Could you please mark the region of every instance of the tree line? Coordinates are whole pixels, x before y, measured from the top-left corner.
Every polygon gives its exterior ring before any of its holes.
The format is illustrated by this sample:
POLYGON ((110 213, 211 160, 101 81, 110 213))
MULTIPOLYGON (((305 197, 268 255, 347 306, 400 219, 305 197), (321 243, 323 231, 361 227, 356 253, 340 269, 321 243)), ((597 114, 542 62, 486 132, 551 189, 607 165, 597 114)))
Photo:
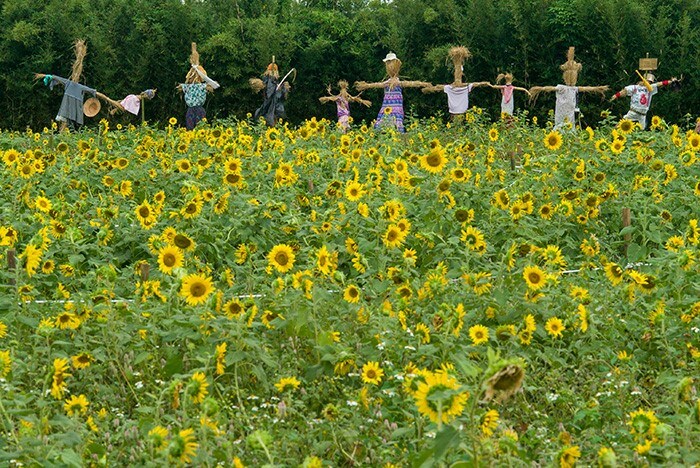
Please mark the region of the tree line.
MULTIPOLYGON (((70 76, 74 40, 84 39, 88 46, 82 82, 116 99, 151 88, 158 88, 157 98, 146 103, 147 120, 164 122, 173 115, 182 121, 186 105, 175 88, 188 71, 190 42, 197 42, 203 68, 223 86, 207 100, 208 117, 245 117, 259 106, 262 98, 251 91, 247 79, 260 76, 274 54, 283 74, 292 66, 299 70, 286 106, 289 120, 294 123, 313 116, 335 118, 335 107, 318 103, 327 86, 341 80, 381 81, 385 74, 382 58, 391 50, 403 61, 402 78, 446 84, 453 80, 446 58, 451 45, 466 45, 474 55, 464 66, 465 81, 494 81, 499 72, 512 71, 518 86, 553 85, 563 82, 559 65, 565 62, 568 46, 576 46, 576 60, 583 64, 579 86, 610 85, 611 93, 638 81, 635 71, 642 56, 659 57, 658 78, 683 77, 681 91, 662 90, 654 99, 651 112, 673 122, 684 123, 697 115, 700 102, 700 83, 696 75, 700 64, 700 2, 693 0, 164 0, 157 2, 142 0, 2 0, 0 24, 0 128, 39 128, 50 125, 61 101, 60 91, 50 91, 31 77, 36 72, 70 76)), ((446 96, 409 90, 405 92, 406 113, 420 117, 446 113, 446 96)), ((629 101, 613 103, 591 95, 580 98, 584 121, 594 126, 604 108, 623 116, 629 101)), ((473 92, 470 103, 486 109, 494 118, 499 113, 500 94, 483 87, 473 92)), ((519 96, 516 106, 544 119, 554 104, 554 96, 540 96, 534 106, 519 96)), ((372 120, 382 100, 381 91, 366 91, 362 96, 374 102, 371 108, 352 107, 353 118, 372 120)), ((118 116, 116 120, 130 121, 129 116, 118 116)))

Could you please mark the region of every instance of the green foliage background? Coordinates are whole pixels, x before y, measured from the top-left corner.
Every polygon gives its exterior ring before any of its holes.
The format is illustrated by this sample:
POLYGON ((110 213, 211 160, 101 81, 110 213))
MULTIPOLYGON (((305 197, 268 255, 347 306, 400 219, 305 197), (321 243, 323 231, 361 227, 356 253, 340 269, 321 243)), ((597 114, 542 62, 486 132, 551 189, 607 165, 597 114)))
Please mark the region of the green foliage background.
MULTIPOLYGON (((475 56, 465 66, 466 81, 494 80, 499 71, 512 70, 519 86, 554 85, 562 81, 560 69, 568 45, 576 46, 577 60, 584 63, 579 85, 610 85, 614 92, 633 81, 638 59, 647 53, 660 59, 659 78, 684 75, 683 92, 663 92, 654 102, 652 111, 668 120, 682 122, 700 104, 700 83, 695 75, 700 66, 700 3, 696 0, 199 0, 166 0, 155 2, 140 0, 2 0, 0 22, 0 128, 42 127, 49 125, 60 103, 60 92, 49 92, 42 84, 31 81, 34 71, 68 76, 73 58, 72 44, 77 37, 89 43, 83 82, 116 99, 157 86, 160 95, 147 105, 147 118, 152 121, 183 115, 185 104, 174 89, 187 72, 190 41, 197 41, 205 69, 223 86, 207 103, 209 116, 242 116, 258 107, 260 100, 248 87, 247 79, 260 75, 274 53, 284 73, 293 66, 300 71, 287 106, 289 120, 298 121, 313 115, 334 117, 335 106, 319 104, 317 98, 325 93, 325 86, 340 79, 378 81, 385 75, 381 57, 393 50, 403 61, 402 77, 444 83, 452 81, 452 72, 444 62, 450 45, 467 45, 475 56)), ((422 116, 446 111, 446 98, 439 94, 425 95, 412 89, 406 93, 407 111, 422 116)), ((584 96, 580 102, 586 124, 596 124, 600 111, 611 106, 598 97, 584 96)), ((500 96, 494 91, 482 89, 476 91, 471 101, 497 115, 500 96)), ((367 91, 364 96, 374 101, 371 109, 353 109, 355 119, 373 119, 381 99, 380 91, 367 91)), ((553 106, 553 96, 542 96, 529 111, 544 117, 553 106)), ((627 101, 612 105, 613 113, 623 114, 627 101)), ((517 105, 528 108, 521 97, 517 105)))

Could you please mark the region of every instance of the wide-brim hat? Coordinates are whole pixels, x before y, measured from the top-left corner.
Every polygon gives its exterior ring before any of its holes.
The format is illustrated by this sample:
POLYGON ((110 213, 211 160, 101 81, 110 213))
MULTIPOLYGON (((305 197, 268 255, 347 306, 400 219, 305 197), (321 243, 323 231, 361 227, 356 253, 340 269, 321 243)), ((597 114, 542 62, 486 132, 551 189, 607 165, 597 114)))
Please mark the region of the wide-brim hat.
POLYGON ((389 52, 383 60, 383 62, 387 62, 393 60, 398 60, 398 58, 395 53, 391 52, 389 52))
POLYGON ((101 102, 96 98, 93 97, 88 99, 84 103, 83 108, 83 112, 85 116, 89 117, 93 117, 98 114, 101 108, 101 102))
POLYGON ((644 74, 644 78, 650 83, 652 83, 656 81, 656 78, 652 73, 648 72, 644 74))

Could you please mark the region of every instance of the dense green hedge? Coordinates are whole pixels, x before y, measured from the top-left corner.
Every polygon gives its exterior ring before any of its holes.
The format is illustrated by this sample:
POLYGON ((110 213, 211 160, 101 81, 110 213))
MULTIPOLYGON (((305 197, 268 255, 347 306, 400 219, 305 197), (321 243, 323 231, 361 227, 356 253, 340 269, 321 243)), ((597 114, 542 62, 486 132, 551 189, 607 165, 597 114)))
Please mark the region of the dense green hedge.
MULTIPOLYGON (((682 92, 665 91, 655 98, 652 112, 679 123, 698 113, 692 104, 700 103, 700 85, 695 74, 700 63, 700 3, 696 0, 375 0, 169 0, 154 2, 139 0, 50 0, 43 2, 4 0, 0 20, 0 128, 43 127, 50 123, 60 102, 60 92, 52 92, 31 80, 33 71, 69 76, 73 56, 72 43, 78 37, 86 40, 89 48, 84 71, 84 82, 115 98, 151 87, 159 88, 158 98, 148 104, 148 119, 160 121, 183 114, 185 105, 174 89, 187 70, 190 41, 198 42, 204 68, 223 86, 207 103, 209 116, 242 116, 258 107, 260 98, 251 92, 246 80, 260 74, 274 53, 284 72, 292 65, 300 71, 287 107, 290 121, 316 116, 334 117, 333 105, 321 106, 316 98, 324 94, 326 85, 339 79, 377 81, 385 74, 381 60, 390 49, 404 61, 403 77, 448 83, 453 75, 444 62, 449 45, 468 45, 475 57, 465 65, 466 80, 494 80, 499 70, 513 70, 520 86, 554 85, 562 81, 559 68, 568 46, 576 46, 576 56, 584 67, 578 82, 582 85, 609 84, 614 91, 632 82, 638 58, 648 53, 660 59, 659 78, 685 75, 682 92)), ((412 90, 406 93, 407 111, 422 115, 446 112, 446 97, 412 90)), ((614 113, 622 115, 628 102, 611 105, 597 97, 586 96, 580 101, 586 123, 595 124, 602 109, 611 108, 614 113)), ((473 94, 472 102, 497 114, 499 98, 495 91, 480 89, 473 94)), ((369 109, 354 109, 355 118, 373 119, 382 96, 375 90, 364 94, 375 104, 369 109)), ((519 105, 543 117, 553 105, 553 96, 542 96, 532 108, 520 99, 519 105)))

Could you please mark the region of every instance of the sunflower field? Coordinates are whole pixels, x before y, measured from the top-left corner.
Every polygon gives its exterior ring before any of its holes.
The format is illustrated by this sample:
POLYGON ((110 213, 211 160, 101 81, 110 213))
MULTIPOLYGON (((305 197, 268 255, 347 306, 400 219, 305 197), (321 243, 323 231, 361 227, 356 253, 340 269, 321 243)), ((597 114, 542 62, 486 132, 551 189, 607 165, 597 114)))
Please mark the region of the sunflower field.
POLYGON ((0 464, 7 466, 382 466, 604 466, 691 465, 700 463, 700 161, 700 135, 655 118, 650 132, 605 117, 598 128, 557 132, 525 117, 491 123, 475 108, 462 124, 415 120, 404 135, 357 125, 345 135, 330 121, 311 119, 296 127, 265 128, 249 120, 212 122, 188 133, 173 118, 165 128, 101 126, 70 135, 53 130, 0 133, 0 464))

